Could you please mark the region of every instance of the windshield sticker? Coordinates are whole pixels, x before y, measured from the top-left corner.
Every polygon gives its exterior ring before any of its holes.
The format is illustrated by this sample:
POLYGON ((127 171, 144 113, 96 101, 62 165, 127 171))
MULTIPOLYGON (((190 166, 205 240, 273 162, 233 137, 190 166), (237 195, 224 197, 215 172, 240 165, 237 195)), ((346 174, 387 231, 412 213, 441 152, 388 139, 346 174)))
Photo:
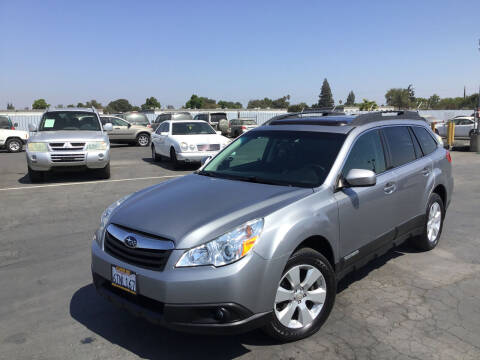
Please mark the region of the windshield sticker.
POLYGON ((45 119, 44 126, 44 128, 53 128, 55 123, 55 119, 45 119))

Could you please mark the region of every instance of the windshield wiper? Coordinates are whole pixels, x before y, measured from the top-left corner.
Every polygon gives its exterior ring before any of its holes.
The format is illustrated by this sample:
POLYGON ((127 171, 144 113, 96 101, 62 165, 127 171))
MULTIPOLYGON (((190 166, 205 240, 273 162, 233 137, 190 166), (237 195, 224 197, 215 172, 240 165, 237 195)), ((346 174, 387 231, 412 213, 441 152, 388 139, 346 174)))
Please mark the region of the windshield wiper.
POLYGON ((291 184, 280 181, 271 180, 267 179, 260 178, 256 176, 248 176, 244 177, 240 176, 235 176, 231 178, 233 178, 236 180, 248 182, 264 184, 273 185, 288 186, 292 186, 291 184))

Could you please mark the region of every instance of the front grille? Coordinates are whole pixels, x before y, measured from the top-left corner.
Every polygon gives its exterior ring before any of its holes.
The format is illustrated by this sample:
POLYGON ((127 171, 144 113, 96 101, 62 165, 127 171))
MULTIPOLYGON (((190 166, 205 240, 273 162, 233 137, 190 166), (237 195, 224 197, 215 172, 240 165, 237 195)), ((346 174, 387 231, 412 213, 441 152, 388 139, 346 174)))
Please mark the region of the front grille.
POLYGON ((220 148, 220 144, 198 144, 197 147, 198 151, 218 151, 220 148))
POLYGON ((140 267, 155 270, 163 270, 171 252, 171 250, 167 250, 130 248, 124 245, 124 243, 119 240, 107 231, 106 230, 105 235, 104 247, 106 252, 114 257, 119 259, 127 263, 140 267))
POLYGON ((52 162, 58 163, 69 162, 81 162, 85 160, 85 154, 81 153, 73 154, 67 154, 61 153, 63 154, 57 154, 51 153, 51 158, 52 162))
POLYGON ((83 150, 85 145, 85 142, 57 142, 55 143, 49 143, 50 147, 53 151, 74 151, 83 150))

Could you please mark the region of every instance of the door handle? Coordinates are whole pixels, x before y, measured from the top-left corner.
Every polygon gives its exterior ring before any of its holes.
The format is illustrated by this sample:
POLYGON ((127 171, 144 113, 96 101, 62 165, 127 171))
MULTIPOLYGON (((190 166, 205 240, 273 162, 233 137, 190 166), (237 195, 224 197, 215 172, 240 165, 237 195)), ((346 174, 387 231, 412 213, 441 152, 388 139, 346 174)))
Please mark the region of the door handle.
POLYGON ((427 167, 425 168, 421 171, 422 175, 427 176, 430 174, 431 170, 431 169, 427 167))
POLYGON ((397 184, 390 182, 386 184, 384 188, 384 192, 387 194, 392 194, 396 189, 396 185, 397 184))

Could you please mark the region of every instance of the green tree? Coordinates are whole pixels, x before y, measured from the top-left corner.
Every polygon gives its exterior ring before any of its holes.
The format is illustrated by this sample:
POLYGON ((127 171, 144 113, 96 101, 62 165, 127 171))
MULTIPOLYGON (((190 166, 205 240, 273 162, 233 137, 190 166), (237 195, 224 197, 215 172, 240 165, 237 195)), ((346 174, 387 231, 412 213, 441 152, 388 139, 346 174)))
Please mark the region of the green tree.
POLYGON ((132 106, 131 110, 129 111, 139 111, 142 109, 138 106, 132 106))
POLYGON ((59 104, 55 107, 60 109, 64 107, 63 104, 59 104))
POLYGON ((378 106, 375 101, 370 101, 367 99, 363 99, 363 101, 360 105, 359 110, 362 111, 369 111, 374 110, 378 108, 378 106))
POLYGON ((244 106, 239 102, 236 102, 220 100, 219 102, 218 100, 218 106, 223 109, 240 109, 244 106))
POLYGON ((167 105, 167 109, 171 110, 176 108, 172 105, 167 105))
POLYGON ((308 108, 308 105, 304 102, 302 102, 298 104, 289 105, 287 111, 290 112, 299 112, 303 111, 303 110, 308 108))
POLYGON ((410 85, 407 88, 407 92, 408 90, 410 104, 415 104, 415 92, 412 84, 408 84, 410 85))
POLYGON ((13 104, 11 103, 7 103, 7 110, 15 110, 15 108, 13 104))
POLYGON ((439 98, 441 97, 436 94, 433 94, 428 100, 429 108, 433 109, 437 109, 438 107, 438 105, 441 99, 439 98))
POLYGON ((87 101, 85 105, 85 107, 89 107, 88 108, 92 107, 96 109, 101 109, 103 108, 100 102, 99 104, 96 100, 92 99, 91 101, 87 101))
POLYGON ((272 106, 270 107, 277 109, 285 109, 289 107, 290 103, 289 104, 290 95, 286 95, 286 96, 276 99, 272 101, 272 106))
POLYGON ((266 109, 267 108, 271 108, 273 105, 273 100, 272 100, 268 98, 263 98, 265 99, 258 99, 250 100, 248 103, 247 108, 251 109, 258 108, 266 109))
POLYGON ((67 104, 67 108, 72 108, 76 107, 72 104, 69 104, 68 106, 67 104))
POLYGON ((85 106, 86 105, 80 102, 78 102, 76 107, 79 108, 84 108, 85 106))
POLYGON ((354 90, 350 91, 347 97, 345 104, 345 106, 354 106, 355 104, 355 95, 353 91, 354 90))
POLYGON ((409 109, 411 106, 411 92, 407 89, 397 88, 389 89, 385 95, 386 101, 388 105, 396 107, 398 109, 409 109))
POLYGON ((198 109, 202 108, 202 100, 196 94, 192 94, 191 98, 186 102, 185 107, 186 108, 194 109, 198 109))
POLYGON ((133 107, 132 106, 127 99, 116 99, 118 100, 111 101, 107 106, 107 112, 109 113, 124 112, 132 111, 133 107))
POLYGON ((154 97, 151 97, 146 99, 144 104, 141 105, 141 109, 144 110, 151 110, 161 108, 161 105, 159 101, 154 97))
POLYGON ((334 101, 331 89, 327 79, 325 78, 322 85, 321 90, 321 92, 319 96, 318 107, 321 108, 330 108, 334 106, 334 101))
POLYGON ((45 99, 38 99, 34 101, 32 105, 32 109, 45 109, 49 107, 51 105, 46 103, 45 99))

